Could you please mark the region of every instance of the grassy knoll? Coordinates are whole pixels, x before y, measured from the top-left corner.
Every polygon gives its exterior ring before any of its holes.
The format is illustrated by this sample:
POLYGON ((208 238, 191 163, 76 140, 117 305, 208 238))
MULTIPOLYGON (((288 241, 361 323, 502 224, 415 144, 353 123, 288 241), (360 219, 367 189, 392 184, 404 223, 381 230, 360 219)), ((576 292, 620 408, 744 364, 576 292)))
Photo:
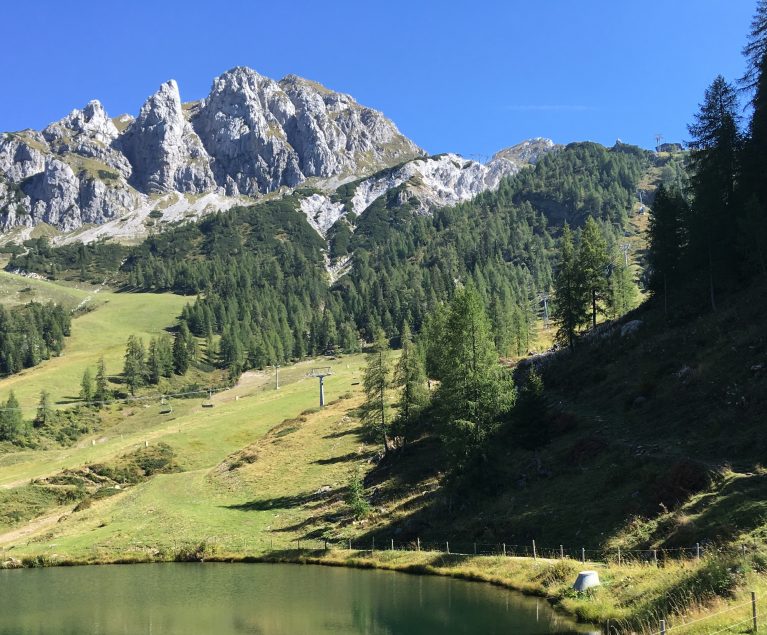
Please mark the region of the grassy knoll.
POLYGON ((53 300, 58 289, 83 299, 90 297, 97 308, 72 320, 72 334, 66 340, 63 355, 45 361, 33 368, 0 380, 0 397, 6 397, 8 390, 13 390, 20 402, 27 418, 32 418, 42 388, 49 391, 54 401, 77 399, 83 373, 87 367, 95 375, 95 366, 103 354, 108 373, 116 375, 122 371, 125 344, 129 335, 136 334, 146 340, 173 325, 188 298, 170 294, 138 294, 114 293, 106 289, 95 293, 39 281, 29 282, 39 282, 44 293, 50 292, 53 300))
POLYGON ((84 300, 93 294, 94 286, 87 284, 82 284, 78 286, 25 277, 0 270, 0 304, 10 306, 29 303, 34 301, 43 303, 51 301, 58 303, 68 309, 73 309, 84 300))

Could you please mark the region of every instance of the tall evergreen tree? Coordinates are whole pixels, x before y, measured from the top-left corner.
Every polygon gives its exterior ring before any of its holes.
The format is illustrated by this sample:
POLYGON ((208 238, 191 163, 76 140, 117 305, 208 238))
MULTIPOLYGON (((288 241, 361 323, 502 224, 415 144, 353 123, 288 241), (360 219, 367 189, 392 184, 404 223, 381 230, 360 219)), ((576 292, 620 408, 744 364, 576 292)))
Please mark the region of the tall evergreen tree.
POLYGON ((54 412, 51 401, 50 393, 42 389, 34 421, 34 427, 42 427, 49 426, 52 422, 54 418, 54 412))
POLYGON ((123 373, 125 377, 126 383, 132 395, 135 395, 136 389, 144 385, 146 380, 146 373, 145 348, 142 340, 134 335, 131 335, 128 340, 125 357, 123 373))
POLYGON ((6 402, 2 406, 2 410, 0 410, 0 440, 15 441, 21 436, 23 429, 23 420, 20 405, 13 391, 11 391, 6 402))
POLYGON ((95 382, 94 399, 98 406, 101 407, 111 400, 111 393, 108 386, 108 379, 103 355, 98 361, 95 382))
POLYGON ((607 271, 610 261, 606 241, 599 226, 592 216, 589 216, 586 221, 581 238, 576 266, 578 267, 583 283, 591 304, 591 316, 592 328, 596 327, 599 302, 606 300, 608 289, 607 271))
POLYGON ((574 348, 575 336, 577 329, 585 321, 587 314, 588 300, 587 291, 578 265, 572 233, 569 226, 565 223, 560 241, 560 248, 558 264, 554 279, 555 301, 552 312, 552 316, 559 326, 556 336, 559 341, 567 343, 572 350, 574 348))
POLYGON ((87 405, 91 405, 93 400, 93 382, 90 370, 86 368, 83 374, 81 381, 80 399, 87 405))
POLYGON ((737 229, 739 218, 735 201, 735 190, 739 167, 739 155, 741 147, 741 137, 738 126, 739 119, 737 95, 733 87, 720 74, 705 92, 704 100, 695 116, 695 122, 687 127, 692 137, 690 144, 691 184, 694 196, 690 226, 690 251, 695 263, 706 268, 708 273, 709 298, 712 309, 716 309, 715 283, 734 268, 737 229))
POLYGON ((179 328, 175 336, 173 347, 173 364, 175 373, 181 375, 186 373, 189 367, 190 361, 189 340, 191 336, 186 322, 182 320, 179 328))
POLYGON ((365 400, 361 407, 362 421, 371 432, 373 436, 381 442, 385 453, 390 450, 390 437, 391 417, 389 413, 389 398, 388 394, 391 387, 391 373, 390 350, 384 331, 380 329, 377 334, 371 351, 366 358, 366 365, 363 377, 363 386, 365 394, 365 400))
POLYGON ((396 432, 403 440, 403 445, 407 440, 410 432, 418 417, 428 401, 429 395, 426 386, 426 377, 422 358, 418 349, 413 340, 409 325, 406 321, 402 328, 401 341, 401 353, 395 368, 393 386, 400 389, 396 422, 396 432))
POLYGON ((478 293, 471 285, 458 289, 450 303, 442 339, 441 381, 435 400, 439 402, 445 424, 444 435, 456 468, 460 469, 468 459, 494 429, 500 417, 510 409, 514 400, 513 384, 500 366, 498 356, 491 334, 490 322, 478 293))
POLYGON ((670 289, 674 286, 679 278, 685 240, 684 226, 688 215, 686 203, 678 191, 670 191, 662 184, 656 192, 649 219, 649 241, 648 258, 651 269, 650 286, 654 294, 662 294, 665 314, 667 314, 670 289))

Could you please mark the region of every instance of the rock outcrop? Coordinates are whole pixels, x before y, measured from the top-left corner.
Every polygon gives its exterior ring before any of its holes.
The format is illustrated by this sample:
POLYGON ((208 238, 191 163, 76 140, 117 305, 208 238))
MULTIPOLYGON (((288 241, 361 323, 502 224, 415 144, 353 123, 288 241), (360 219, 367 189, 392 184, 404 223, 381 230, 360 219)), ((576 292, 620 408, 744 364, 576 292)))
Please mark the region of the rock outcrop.
POLYGON ((171 80, 163 84, 158 91, 144 103, 137 118, 127 127, 117 143, 134 170, 129 183, 143 193, 162 193, 172 191, 198 193, 214 190, 217 186, 210 165, 210 159, 200 139, 185 118, 176 81, 171 80))

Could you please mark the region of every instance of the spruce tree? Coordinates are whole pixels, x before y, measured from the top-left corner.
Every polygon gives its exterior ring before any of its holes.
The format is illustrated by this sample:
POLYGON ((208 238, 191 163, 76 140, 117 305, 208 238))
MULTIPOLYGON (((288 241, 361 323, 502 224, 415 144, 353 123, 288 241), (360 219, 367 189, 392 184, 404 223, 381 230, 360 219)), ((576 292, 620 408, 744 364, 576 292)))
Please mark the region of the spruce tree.
POLYGON ((608 287, 607 272, 610 261, 606 242, 599 226, 592 216, 589 216, 585 224, 580 243, 577 263, 583 283, 591 304, 591 316, 592 328, 595 328, 597 323, 598 303, 606 299, 608 287))
POLYGON ((384 453, 388 453, 390 444, 390 437, 391 417, 389 413, 389 392, 391 385, 391 366, 389 345, 383 330, 379 329, 370 353, 366 357, 366 365, 363 376, 363 386, 365 394, 365 400, 361 407, 362 421, 374 437, 383 445, 384 453))
POLYGON ((651 270, 650 287, 655 295, 663 294, 664 314, 668 314, 669 293, 679 278, 684 246, 684 225, 687 215, 686 203, 679 192, 669 190, 662 184, 657 190, 650 213, 649 224, 649 241, 648 258, 651 270))
POLYGON ((491 334, 490 322, 477 292, 471 285, 458 289, 450 303, 444 330, 439 366, 441 370, 441 382, 435 399, 440 405, 441 415, 445 425, 443 434, 455 466, 458 470, 494 429, 500 417, 510 409, 514 400, 514 389, 509 376, 502 370, 491 334))
POLYGON ((693 138, 690 142, 691 184, 694 196, 690 226, 690 252, 694 260, 694 264, 707 270, 709 297, 712 310, 716 310, 716 284, 734 269, 733 264, 737 245, 736 232, 739 222, 739 208, 735 203, 735 189, 738 176, 741 139, 738 123, 740 118, 737 96, 733 88, 720 74, 705 91, 704 100, 695 116, 695 122, 687 127, 693 138))
POLYGON ((97 365, 97 369, 95 383, 94 399, 99 407, 101 407, 111 400, 111 394, 108 385, 108 379, 104 359, 102 356, 97 365))
POLYGON ((125 357, 123 373, 125 377, 126 383, 132 395, 135 395, 135 390, 145 384, 146 376, 145 348, 142 340, 134 335, 131 335, 128 340, 125 357))
POLYGON ((393 386, 400 390, 396 423, 397 434, 402 438, 404 445, 414 424, 423 409, 428 402, 429 396, 426 386, 426 377, 422 357, 413 340, 409 324, 405 322, 402 329, 401 342, 401 354, 395 368, 393 386))
POLYGON ((175 373, 181 375, 186 373, 189 367, 190 359, 190 353, 188 348, 190 335, 189 330, 185 321, 181 321, 179 329, 176 333, 173 346, 173 364, 175 373))
POLYGON ((575 336, 578 327, 583 324, 588 314, 588 294, 578 264, 572 234, 569 226, 565 223, 560 241, 560 249, 557 269, 554 280, 555 300, 552 312, 552 317, 559 326, 556 336, 558 341, 567 343, 571 350, 574 348, 575 336))
POLYGON ((93 382, 90 370, 86 368, 83 374, 81 381, 80 399, 87 405, 91 405, 93 400, 93 382))
POLYGON ((22 414, 19 403, 13 391, 11 391, 7 400, 0 411, 0 440, 15 441, 21 436, 23 429, 23 421, 22 414))
POLYGON ((50 425, 54 417, 54 411, 52 407, 50 394, 45 390, 41 390, 40 397, 35 418, 33 423, 35 427, 44 427, 50 425))

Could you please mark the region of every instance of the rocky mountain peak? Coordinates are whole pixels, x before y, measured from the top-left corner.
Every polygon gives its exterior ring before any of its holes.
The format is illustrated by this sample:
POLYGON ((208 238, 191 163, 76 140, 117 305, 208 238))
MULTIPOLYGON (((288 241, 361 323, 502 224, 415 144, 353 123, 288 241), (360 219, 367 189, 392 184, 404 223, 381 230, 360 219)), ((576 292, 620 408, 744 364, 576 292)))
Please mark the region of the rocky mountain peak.
MULTIPOLYGON (((426 213, 435 205, 452 204, 497 186, 500 180, 548 149, 549 140, 536 140, 503 151, 484 166, 451 154, 429 158, 384 115, 314 81, 289 74, 277 82, 243 65, 226 71, 213 80, 209 94, 201 100, 183 104, 177 83, 169 79, 147 98, 136 117, 125 115, 111 119, 96 99, 39 132, 28 130, 0 135, 0 227, 33 226, 42 220, 69 232, 85 223, 102 225, 97 235, 123 235, 132 227, 138 232, 156 224, 148 215, 165 194, 206 194, 203 198, 222 210, 244 195, 252 198, 305 183, 324 192, 308 202, 310 219, 322 233, 345 211, 361 212, 377 197, 395 186, 417 212, 426 213), (348 181, 358 182, 354 201, 342 206, 328 197, 330 192, 348 181)), ((173 204, 173 221, 187 217, 183 207, 187 200, 192 214, 204 213, 183 195, 173 204)))
POLYGON ((161 85, 157 92, 148 98, 141 108, 138 116, 127 128, 119 140, 119 146, 133 167, 131 182, 138 190, 148 193, 173 191, 188 192, 200 192, 215 189, 216 185, 210 166, 210 159, 201 142, 184 115, 177 83, 173 79, 161 85))
POLYGON ((91 140, 108 146, 118 135, 117 129, 107 115, 101 103, 97 100, 92 100, 82 109, 75 109, 66 117, 57 122, 51 124, 43 130, 43 136, 51 143, 59 142, 68 138, 73 139, 81 135, 91 140))

